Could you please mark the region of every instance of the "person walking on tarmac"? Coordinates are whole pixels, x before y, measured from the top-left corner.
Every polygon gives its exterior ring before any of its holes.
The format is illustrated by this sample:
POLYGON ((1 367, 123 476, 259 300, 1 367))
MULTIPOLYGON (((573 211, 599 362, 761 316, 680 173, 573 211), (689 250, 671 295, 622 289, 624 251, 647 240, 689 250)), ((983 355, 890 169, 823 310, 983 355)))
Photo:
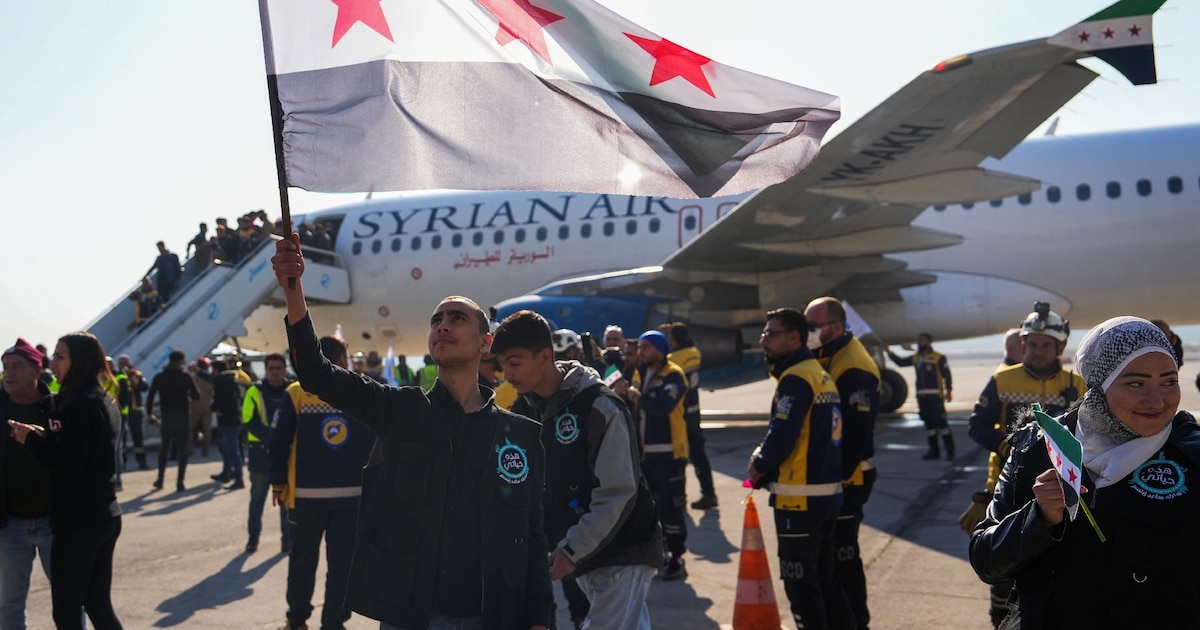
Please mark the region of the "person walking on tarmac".
MULTIPOLYGON (((291 381, 287 375, 287 359, 282 353, 272 353, 265 357, 265 378, 247 389, 242 405, 242 420, 248 443, 247 467, 250 483, 250 496, 247 526, 248 540, 245 549, 246 553, 252 553, 257 550, 262 529, 262 517, 267 496, 270 490, 267 445, 271 423, 291 381)), ((290 553, 291 543, 287 506, 280 505, 281 553, 290 553)))
POLYGON ((834 535, 835 523, 843 498, 843 424, 836 384, 808 350, 808 321, 798 309, 784 308, 769 311, 760 340, 766 360, 777 383, 767 433, 751 455, 747 473, 755 488, 768 487, 774 512, 780 573, 797 628, 853 628, 853 614, 836 576, 834 535))
POLYGON ((867 603, 867 587, 858 540, 859 530, 864 517, 863 506, 868 501, 877 476, 874 460, 874 431, 879 408, 880 371, 863 345, 846 327, 846 312, 842 303, 833 297, 822 297, 810 302, 805 311, 809 337, 807 343, 817 360, 833 379, 838 390, 843 421, 842 461, 843 501, 835 526, 834 535, 838 578, 853 612, 858 628, 865 629, 869 626, 870 615, 867 603))
POLYGON ((591 607, 582 619, 573 618, 576 626, 598 630, 650 630, 650 620, 645 598, 662 557, 662 543, 653 500, 639 467, 641 457, 631 414, 615 393, 604 385, 596 371, 576 361, 555 361, 550 326, 543 317, 532 311, 520 311, 502 321, 495 333, 492 352, 499 357, 508 380, 519 394, 512 411, 542 422, 541 442, 546 450, 547 466, 556 473, 548 478, 544 503, 547 536, 554 548, 550 558, 550 576, 553 581, 575 576, 591 607))
MULTIPOLYGON (((174 350, 168 356, 168 365, 152 379, 146 402, 147 409, 153 409, 156 396, 161 396, 161 438, 158 462, 158 474, 153 486, 156 490, 162 490, 167 463, 173 445, 176 449, 178 464, 176 492, 183 492, 187 489, 184 484, 188 455, 190 407, 193 401, 200 397, 193 378, 184 370, 185 354, 179 350, 174 350)), ((151 412, 148 418, 151 424, 159 425, 159 419, 151 412)))
MULTIPOLYGON (((1045 302, 1036 302, 1034 309, 1021 323, 1022 363, 997 369, 985 386, 969 419, 969 437, 990 452, 985 492, 974 493, 972 504, 960 520, 960 525, 968 534, 984 519, 986 507, 991 500, 1003 466, 1009 455, 1009 438, 1019 419, 1028 413, 1030 404, 1039 403, 1046 414, 1056 417, 1067 412, 1087 391, 1087 384, 1077 372, 1064 370, 1060 361, 1070 333, 1069 324, 1045 302)), ((1008 601, 1012 585, 1011 579, 991 586, 990 614, 993 625, 998 626, 1008 612, 1008 601)))
POLYGON ((914 366, 916 374, 915 387, 920 416, 926 429, 929 448, 920 459, 933 460, 940 458, 938 436, 941 435, 946 451, 946 460, 955 459, 955 445, 951 431, 948 425, 945 403, 951 401, 952 380, 946 357, 932 348, 933 336, 927 332, 918 333, 916 353, 904 358, 897 356, 889 350, 886 354, 900 367, 914 366))

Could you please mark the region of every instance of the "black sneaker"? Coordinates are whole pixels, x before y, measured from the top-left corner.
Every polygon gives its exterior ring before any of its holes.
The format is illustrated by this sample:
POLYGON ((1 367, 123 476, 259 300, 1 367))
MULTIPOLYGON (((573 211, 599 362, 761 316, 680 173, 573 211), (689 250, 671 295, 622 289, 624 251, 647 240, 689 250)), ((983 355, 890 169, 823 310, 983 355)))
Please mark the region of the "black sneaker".
POLYGON ((671 558, 661 573, 662 580, 667 581, 673 581, 685 579, 688 574, 686 569, 684 560, 681 558, 671 558))
POLYGON ((186 487, 185 486, 182 482, 178 482, 176 488, 176 493, 182 493, 186 491, 186 487))
POLYGON ((258 535, 251 535, 245 547, 245 552, 249 554, 249 553, 253 553, 257 550, 258 546, 258 535))
POLYGON ((152 485, 155 490, 161 490, 163 487, 163 478, 159 478, 154 481, 152 485))
POLYGON ((228 483, 233 480, 223 473, 211 475, 210 476, 211 479, 220 483, 228 483))
POLYGON ((703 495, 701 498, 691 503, 691 509, 705 510, 717 507, 718 505, 718 498, 714 495, 703 495))
POLYGON ((242 480, 238 480, 223 489, 228 490, 235 490, 244 489, 245 485, 242 480))

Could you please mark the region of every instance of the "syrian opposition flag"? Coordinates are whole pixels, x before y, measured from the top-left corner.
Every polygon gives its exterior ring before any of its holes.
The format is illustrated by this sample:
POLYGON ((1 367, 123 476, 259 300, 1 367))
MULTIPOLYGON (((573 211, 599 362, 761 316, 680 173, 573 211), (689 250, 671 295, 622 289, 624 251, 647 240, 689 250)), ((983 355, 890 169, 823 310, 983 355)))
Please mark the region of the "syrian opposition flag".
POLYGON ((1080 504, 1082 477, 1082 451, 1081 444, 1071 432, 1053 418, 1040 410, 1040 405, 1034 403, 1033 412, 1044 436, 1051 462, 1058 474, 1062 485, 1066 507, 1071 520, 1074 521, 1080 504))
POLYGON ((840 101, 833 96, 722 65, 629 22, 591 0, 260 0, 269 84, 277 97, 272 114, 282 119, 282 150, 287 185, 315 191, 349 192, 446 188, 477 189, 525 189, 687 197, 725 195, 757 189, 793 176, 813 158, 827 129, 839 116, 840 101))
POLYGON ((1152 16, 1167 0, 1123 0, 1050 38, 1047 42, 1072 49, 1086 52, 1103 60, 1121 72, 1135 85, 1156 83, 1156 75, 1152 35, 1152 16))

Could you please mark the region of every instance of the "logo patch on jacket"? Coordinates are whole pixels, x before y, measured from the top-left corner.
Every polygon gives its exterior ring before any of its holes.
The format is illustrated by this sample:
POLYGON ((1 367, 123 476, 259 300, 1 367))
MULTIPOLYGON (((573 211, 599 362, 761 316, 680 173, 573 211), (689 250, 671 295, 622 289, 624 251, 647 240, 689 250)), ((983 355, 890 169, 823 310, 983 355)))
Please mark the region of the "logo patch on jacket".
POLYGON ((581 434, 578 417, 566 410, 554 418, 553 425, 555 437, 558 442, 565 445, 573 443, 581 434))
POLYGON ((793 397, 789 395, 778 398, 776 405, 776 410, 775 417, 779 419, 786 419, 790 415, 793 402, 793 397))
POLYGON ((346 443, 348 439, 348 425, 345 419, 339 416, 332 416, 326 418, 322 423, 322 437, 326 444, 334 449, 338 449, 346 443))
POLYGON ((1152 459, 1139 466, 1133 473, 1130 484, 1133 489, 1144 497, 1159 500, 1173 499, 1181 496, 1187 492, 1185 475, 1186 469, 1176 462, 1166 459, 1164 453, 1160 452, 1157 458, 1152 459))
POLYGON ((50 418, 49 421, 49 427, 48 427, 51 432, 57 432, 61 431, 62 425, 59 419, 50 418))
POLYGON ((514 445, 506 438, 505 445, 496 447, 499 478, 507 483, 512 484, 519 484, 524 482, 528 477, 529 468, 526 450, 514 445))

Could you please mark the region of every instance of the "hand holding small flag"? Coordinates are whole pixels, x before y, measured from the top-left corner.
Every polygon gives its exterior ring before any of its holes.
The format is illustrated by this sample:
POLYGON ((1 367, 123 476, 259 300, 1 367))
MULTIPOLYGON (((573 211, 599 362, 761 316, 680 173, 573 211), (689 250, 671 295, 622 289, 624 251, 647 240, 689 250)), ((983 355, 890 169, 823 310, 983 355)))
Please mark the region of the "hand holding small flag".
POLYGON ((1073 522, 1080 506, 1102 542, 1105 538, 1085 504, 1080 502, 1080 495, 1087 490, 1082 485, 1082 448, 1079 442, 1069 430, 1053 418, 1042 411, 1040 404, 1034 403, 1031 407, 1043 435, 1054 472, 1048 470, 1037 477, 1034 486, 1035 497, 1046 521, 1053 527, 1062 521, 1062 511, 1065 510, 1073 522), (1060 490, 1055 490, 1050 484, 1054 476, 1058 477, 1060 490))

